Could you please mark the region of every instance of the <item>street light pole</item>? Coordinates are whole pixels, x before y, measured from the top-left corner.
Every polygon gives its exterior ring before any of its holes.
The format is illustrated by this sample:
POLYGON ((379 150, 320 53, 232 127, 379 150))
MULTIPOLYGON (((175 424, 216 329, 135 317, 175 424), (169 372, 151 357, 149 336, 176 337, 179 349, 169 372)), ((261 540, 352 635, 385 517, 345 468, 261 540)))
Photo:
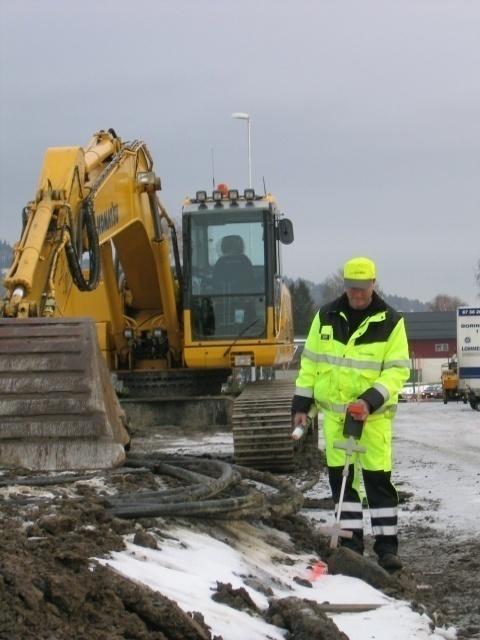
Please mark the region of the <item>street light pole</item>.
POLYGON ((248 164, 249 188, 253 187, 252 186, 252 177, 251 154, 251 116, 247 113, 240 112, 236 112, 232 114, 232 118, 244 120, 247 122, 248 149, 248 164))

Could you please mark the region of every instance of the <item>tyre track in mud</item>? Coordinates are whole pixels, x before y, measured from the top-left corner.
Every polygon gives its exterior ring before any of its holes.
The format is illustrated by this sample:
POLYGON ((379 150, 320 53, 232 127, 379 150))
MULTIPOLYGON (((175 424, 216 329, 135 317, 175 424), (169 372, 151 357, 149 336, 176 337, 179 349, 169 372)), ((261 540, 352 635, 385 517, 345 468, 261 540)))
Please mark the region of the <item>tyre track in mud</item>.
POLYGON ((480 640, 480 540, 478 536, 464 539, 451 534, 441 532, 433 528, 421 526, 405 526, 401 531, 401 554, 406 566, 419 588, 418 598, 428 609, 437 626, 455 626, 458 630, 458 640, 480 640))

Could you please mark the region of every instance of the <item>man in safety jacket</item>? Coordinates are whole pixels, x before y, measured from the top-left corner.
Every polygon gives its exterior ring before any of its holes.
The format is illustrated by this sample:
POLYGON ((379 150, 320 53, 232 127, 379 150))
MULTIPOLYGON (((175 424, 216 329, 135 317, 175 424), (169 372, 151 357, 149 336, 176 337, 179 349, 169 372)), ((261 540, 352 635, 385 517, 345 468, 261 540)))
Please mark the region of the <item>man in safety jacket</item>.
MULTIPOLYGON (((381 566, 390 571, 400 569, 403 565, 398 557, 397 518, 398 495, 391 481, 392 457, 392 422, 397 407, 398 395, 409 375, 410 367, 408 346, 403 317, 384 302, 374 290, 376 272, 374 263, 364 256, 350 259, 344 266, 345 293, 319 310, 312 323, 302 356, 292 407, 294 427, 306 424, 308 411, 313 403, 323 412, 323 426, 329 479, 336 510, 338 506, 345 456, 344 450, 333 447, 334 442, 345 440, 343 429, 346 413, 364 424, 359 443, 366 448, 366 453, 358 454, 375 542, 374 547, 381 566)), ((362 505, 354 470, 355 465, 351 463, 341 513, 340 526, 354 534, 351 539, 342 539, 342 545, 363 554, 363 522, 362 505)))

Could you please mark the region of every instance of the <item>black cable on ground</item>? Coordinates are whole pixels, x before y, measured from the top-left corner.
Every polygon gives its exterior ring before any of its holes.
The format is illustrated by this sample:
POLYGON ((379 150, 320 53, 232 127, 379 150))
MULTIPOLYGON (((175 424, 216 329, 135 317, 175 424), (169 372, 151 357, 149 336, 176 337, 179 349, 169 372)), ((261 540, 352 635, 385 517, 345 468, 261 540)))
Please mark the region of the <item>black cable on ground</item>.
POLYGON ((227 488, 239 483, 241 479, 240 475, 229 465, 215 461, 215 465, 221 472, 220 478, 212 478, 169 464, 158 462, 152 463, 146 459, 142 459, 141 464, 150 466, 153 472, 164 475, 168 475, 184 481, 194 483, 185 487, 155 491, 141 491, 107 499, 108 505, 114 508, 121 506, 126 508, 129 502, 134 506, 159 504, 191 502, 211 498, 227 488))
POLYGON ((107 499, 108 510, 113 516, 127 518, 154 517, 166 515, 216 517, 228 517, 232 511, 245 517, 252 513, 264 513, 267 509, 264 496, 258 491, 249 489, 247 495, 224 498, 213 500, 209 498, 240 483, 241 476, 232 466, 222 461, 191 458, 170 458, 168 462, 173 462, 180 467, 150 458, 133 459, 132 464, 141 464, 178 478, 198 480, 201 476, 205 481, 204 486, 187 487, 182 494, 186 499, 181 501, 182 491, 174 495, 161 492, 149 492, 144 497, 144 491, 107 499), (213 477, 204 477, 191 469, 197 468, 213 477), (193 491, 197 491, 195 496, 189 495, 193 491), (220 478, 214 478, 220 472, 220 478))
MULTIPOLYGON (((161 493, 150 492, 144 501, 141 492, 120 497, 110 500, 111 507, 110 511, 114 516, 127 518, 152 517, 165 515, 214 517, 219 518, 237 518, 279 516, 294 513, 302 507, 303 496, 291 482, 267 472, 263 472, 243 467, 234 467, 241 477, 272 487, 278 491, 274 494, 268 496, 256 489, 249 487, 246 495, 214 500, 205 499, 201 500, 178 502, 179 494, 172 501, 161 493)), ((217 460, 193 458, 171 458, 170 462, 184 467, 199 468, 205 473, 213 474, 215 470, 232 467, 217 460)), ((164 471, 171 470, 172 465, 159 462, 155 463, 153 458, 136 459, 135 463, 152 466, 164 471)))
MULTIPOLYGON (((99 477, 123 474, 152 472, 157 475, 168 476, 183 482, 182 486, 166 489, 139 491, 112 496, 100 496, 101 501, 110 515, 127 519, 164 516, 240 519, 289 515, 299 510, 303 503, 303 495, 290 481, 270 473, 239 466, 234 466, 220 460, 190 457, 148 456, 130 455, 124 467, 109 472, 54 476, 38 476, 1 479, 0 486, 49 486, 88 480, 99 477), (273 492, 262 492, 257 485, 264 485, 276 490, 273 492), (241 480, 253 481, 255 485, 241 480)), ((9 500, 26 504, 32 501, 45 501, 49 498, 25 498, 17 496, 9 500)), ((83 497, 72 498, 68 500, 83 500, 83 497)))
POLYGON ((304 497, 300 490, 298 490, 292 482, 268 472, 256 470, 251 468, 235 465, 235 469, 239 471, 243 478, 246 478, 277 489, 277 493, 267 496, 267 500, 271 516, 280 516, 289 515, 300 510, 303 504, 304 497))
POLYGON ((84 481, 105 476, 105 475, 112 476, 128 474, 142 474, 150 472, 150 469, 144 467, 132 468, 121 467, 121 468, 98 472, 80 474, 37 476, 19 476, 0 479, 0 487, 9 486, 47 486, 72 483, 79 481, 84 481))
POLYGON ((231 517, 232 512, 238 513, 238 517, 247 517, 253 509, 257 513, 262 513, 268 511, 263 496, 260 492, 251 492, 247 495, 234 498, 228 498, 213 500, 205 500, 193 502, 176 502, 164 504, 126 505, 108 509, 109 513, 114 516, 127 519, 136 518, 166 516, 188 517, 199 516, 206 518, 216 517, 220 518, 231 517))

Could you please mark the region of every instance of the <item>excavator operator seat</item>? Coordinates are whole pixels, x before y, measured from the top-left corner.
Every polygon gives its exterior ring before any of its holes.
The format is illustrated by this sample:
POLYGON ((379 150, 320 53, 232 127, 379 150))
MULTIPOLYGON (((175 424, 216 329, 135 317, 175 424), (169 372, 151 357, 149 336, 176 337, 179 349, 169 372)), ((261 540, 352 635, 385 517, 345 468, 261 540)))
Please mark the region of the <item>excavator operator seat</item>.
POLYGON ((242 237, 238 235, 229 235, 222 238, 221 245, 222 256, 216 262, 213 269, 213 276, 212 280, 214 292, 219 293, 247 294, 253 292, 255 285, 255 281, 253 267, 251 261, 244 253, 244 243, 242 237))

